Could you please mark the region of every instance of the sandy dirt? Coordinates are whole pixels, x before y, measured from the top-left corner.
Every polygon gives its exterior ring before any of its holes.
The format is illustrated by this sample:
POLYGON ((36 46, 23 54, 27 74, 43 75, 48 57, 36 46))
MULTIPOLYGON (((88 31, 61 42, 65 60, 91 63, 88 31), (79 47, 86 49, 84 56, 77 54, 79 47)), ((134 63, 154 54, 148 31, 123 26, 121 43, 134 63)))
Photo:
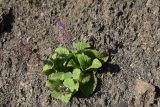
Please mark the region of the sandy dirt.
POLYGON ((141 103, 137 103, 137 92, 142 89, 135 88, 137 79, 149 84, 146 90, 151 88, 154 94, 149 94, 148 99, 154 99, 152 100, 145 100, 149 107, 160 107, 160 30, 160 0, 38 0, 34 4, 33 0, 0 0, 0 107, 146 107, 141 103), (88 98, 79 97, 78 95, 74 96, 70 103, 66 104, 58 100, 51 98, 50 91, 45 85, 46 77, 42 73, 43 62, 38 60, 40 59, 44 60, 54 53, 54 49, 60 45, 68 48, 72 48, 72 41, 89 41, 94 47, 94 48, 102 52, 106 52, 110 54, 110 60, 107 65, 102 68, 97 75, 99 82, 96 92, 88 98), (65 30, 60 30, 56 28, 56 23, 61 21, 65 26, 65 30), (112 72, 112 76, 107 73, 110 69, 112 72))

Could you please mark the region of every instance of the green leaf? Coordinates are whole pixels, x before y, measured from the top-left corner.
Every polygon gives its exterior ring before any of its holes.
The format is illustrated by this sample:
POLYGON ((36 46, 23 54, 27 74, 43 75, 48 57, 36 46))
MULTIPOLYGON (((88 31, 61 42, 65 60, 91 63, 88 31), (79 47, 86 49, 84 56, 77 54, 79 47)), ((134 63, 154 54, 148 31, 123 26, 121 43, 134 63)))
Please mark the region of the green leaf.
POLYGON ((79 68, 79 65, 72 59, 68 62, 67 67, 70 67, 79 68))
POLYGON ((91 49, 86 49, 88 50, 84 51, 85 54, 93 59, 97 58, 103 63, 107 61, 109 57, 107 54, 101 54, 99 51, 91 49))
POLYGON ((56 48, 55 52, 59 55, 62 56, 64 56, 64 57, 68 55, 69 55, 69 51, 65 48, 59 47, 60 48, 56 48))
POLYGON ((77 50, 82 50, 87 48, 91 48, 90 47, 89 43, 81 42, 76 42, 78 43, 73 43, 73 47, 77 50))
POLYGON ((101 62, 97 59, 94 59, 91 66, 88 68, 87 69, 87 70, 100 68, 102 66, 101 62))
POLYGON ((49 78, 51 80, 62 80, 70 78, 72 78, 72 73, 70 72, 65 72, 67 73, 63 72, 55 72, 57 73, 52 73, 49 78))
POLYGON ((45 75, 49 75, 54 72, 56 71, 53 69, 53 63, 51 61, 47 61, 49 62, 43 66, 43 71, 42 71, 45 75))
POLYGON ((63 83, 62 82, 58 80, 49 80, 46 82, 46 86, 50 88, 52 90, 58 90, 59 85, 63 83))
POLYGON ((95 73, 93 73, 91 77, 90 81, 86 82, 88 83, 82 84, 80 85, 80 89, 82 93, 86 96, 88 96, 92 94, 95 90, 97 85, 97 76, 96 78, 95 73))
POLYGON ((97 58, 101 55, 100 52, 99 52, 96 50, 90 49, 86 49, 84 52, 85 54, 93 59, 97 58))
POLYGON ((49 78, 47 82, 46 83, 47 87, 48 87, 53 91, 52 96, 53 97, 57 99, 59 99, 65 102, 69 102, 69 101, 74 94, 78 91, 81 91, 85 96, 89 96, 90 95, 95 91, 97 84, 97 79, 95 75, 96 72, 93 71, 95 71, 102 66, 102 64, 108 60, 108 55, 104 54, 102 54, 98 51, 97 50, 89 49, 90 47, 89 43, 80 42, 74 43, 73 42, 73 47, 76 49, 72 51, 69 51, 68 49, 60 47, 55 50, 55 54, 51 56, 48 60, 48 63, 44 65, 43 69, 43 73, 47 75, 49 78))
POLYGON ((72 96, 72 93, 65 94, 65 95, 60 92, 56 91, 53 91, 52 93, 52 97, 57 98, 55 99, 59 99, 65 102, 66 103, 68 103, 72 96))
POLYGON ((56 59, 57 55, 56 52, 54 55, 53 54, 51 58, 54 59, 52 60, 56 59))
POLYGON ((67 59, 65 58, 56 58, 54 61, 54 69, 60 72, 63 72, 69 70, 63 65, 65 64, 67 59))
POLYGON ((64 72, 63 79, 63 80, 67 79, 72 78, 72 73, 70 72, 66 72, 65 74, 64 72))
POLYGON ((78 54, 77 57, 78 57, 78 61, 80 64, 80 66, 83 71, 87 69, 91 64, 92 63, 91 58, 86 55, 82 53, 83 54, 78 54))
POLYGON ((91 75, 89 74, 83 74, 81 78, 81 83, 85 84, 86 83, 90 81, 91 77, 91 75))
POLYGON ((100 58, 103 62, 103 63, 107 61, 108 61, 109 57, 107 54, 103 54, 103 56, 102 54, 100 58))
POLYGON ((70 53, 70 58, 67 59, 65 65, 65 66, 70 67, 78 68, 79 66, 79 64, 77 59, 75 53, 70 52, 72 53, 70 53))
POLYGON ((65 87, 68 87, 69 88, 71 92, 78 91, 79 85, 79 83, 74 81, 74 80, 70 78, 71 79, 65 79, 63 83, 65 87))
POLYGON ((55 72, 57 73, 52 73, 49 77, 50 80, 62 80, 62 79, 64 72, 55 72))
POLYGON ((73 79, 78 80, 79 82, 81 75, 81 70, 79 69, 74 69, 73 72, 73 79))

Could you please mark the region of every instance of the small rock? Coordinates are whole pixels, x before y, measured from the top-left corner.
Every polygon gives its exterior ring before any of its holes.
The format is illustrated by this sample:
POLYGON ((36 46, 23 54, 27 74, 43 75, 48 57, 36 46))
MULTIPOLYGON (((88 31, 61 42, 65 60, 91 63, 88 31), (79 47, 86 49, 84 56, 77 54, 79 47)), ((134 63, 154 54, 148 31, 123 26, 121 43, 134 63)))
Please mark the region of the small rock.
POLYGON ((31 37, 29 37, 26 39, 27 41, 28 44, 31 39, 31 37))
POLYGON ((155 60, 154 58, 151 64, 154 69, 159 67, 160 65, 160 57, 156 57, 155 60))
POLYGON ((96 103, 96 107, 104 107, 105 103, 104 99, 101 98, 97 100, 96 103))
POLYGON ((5 43, 7 40, 7 38, 2 38, 2 43, 5 43))
POLYGON ((17 34, 18 37, 20 37, 22 33, 21 32, 20 30, 17 34))
POLYGON ((151 4, 152 0, 147 0, 147 1, 146 5, 149 6, 151 4))
POLYGON ((128 104, 125 102, 121 102, 114 107, 128 107, 128 104))
POLYGON ((136 93, 143 94, 147 91, 149 91, 150 92, 155 90, 155 87, 152 85, 141 80, 137 79, 136 78, 136 83, 135 90, 138 92, 136 93))
POLYGON ((121 83, 119 86, 119 88, 123 91, 125 91, 127 88, 127 84, 125 83, 121 83))
POLYGON ((154 103, 155 93, 156 93, 155 90, 155 86, 152 85, 141 80, 138 80, 138 78, 135 82, 135 98, 136 96, 135 101, 135 106, 138 107, 150 107, 150 105, 154 103))
POLYGON ((41 11, 40 16, 43 17, 44 15, 43 11, 42 13, 41 11))
POLYGON ((94 27, 92 29, 93 33, 95 33, 99 31, 100 31, 101 27, 99 26, 94 27))

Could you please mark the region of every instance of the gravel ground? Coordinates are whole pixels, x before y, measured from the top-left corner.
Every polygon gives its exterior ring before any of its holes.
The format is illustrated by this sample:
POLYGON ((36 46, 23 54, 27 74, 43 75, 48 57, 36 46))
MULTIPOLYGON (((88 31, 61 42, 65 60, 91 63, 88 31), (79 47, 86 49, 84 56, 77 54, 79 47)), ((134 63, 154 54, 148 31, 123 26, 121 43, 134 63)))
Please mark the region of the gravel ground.
POLYGON ((3 107, 160 107, 160 29, 160 0, 36 0, 35 4, 32 0, 0 0, 0 106, 3 107), (55 48, 61 45, 68 48, 72 48, 72 41, 87 41, 91 42, 94 48, 102 52, 106 52, 110 54, 110 60, 107 65, 102 68, 97 75, 99 82, 96 92, 88 98, 82 98, 78 96, 73 97, 70 103, 66 104, 58 100, 56 100, 50 96, 50 90, 45 85, 46 77, 41 74, 43 63, 39 61, 37 55, 39 55, 44 60, 53 53, 55 48), (58 21, 65 25, 65 30, 58 30, 55 25, 58 21), (109 68, 112 72, 112 76, 108 74, 109 68))

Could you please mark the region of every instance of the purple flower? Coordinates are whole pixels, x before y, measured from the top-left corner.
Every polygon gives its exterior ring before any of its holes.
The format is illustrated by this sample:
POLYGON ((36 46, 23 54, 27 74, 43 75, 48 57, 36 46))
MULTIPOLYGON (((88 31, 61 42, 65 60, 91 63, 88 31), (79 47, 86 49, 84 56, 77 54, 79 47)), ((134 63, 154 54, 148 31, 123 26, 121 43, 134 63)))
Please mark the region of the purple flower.
POLYGON ((65 28, 65 25, 63 23, 59 22, 56 23, 56 29, 57 27, 60 31, 61 30, 65 28))

